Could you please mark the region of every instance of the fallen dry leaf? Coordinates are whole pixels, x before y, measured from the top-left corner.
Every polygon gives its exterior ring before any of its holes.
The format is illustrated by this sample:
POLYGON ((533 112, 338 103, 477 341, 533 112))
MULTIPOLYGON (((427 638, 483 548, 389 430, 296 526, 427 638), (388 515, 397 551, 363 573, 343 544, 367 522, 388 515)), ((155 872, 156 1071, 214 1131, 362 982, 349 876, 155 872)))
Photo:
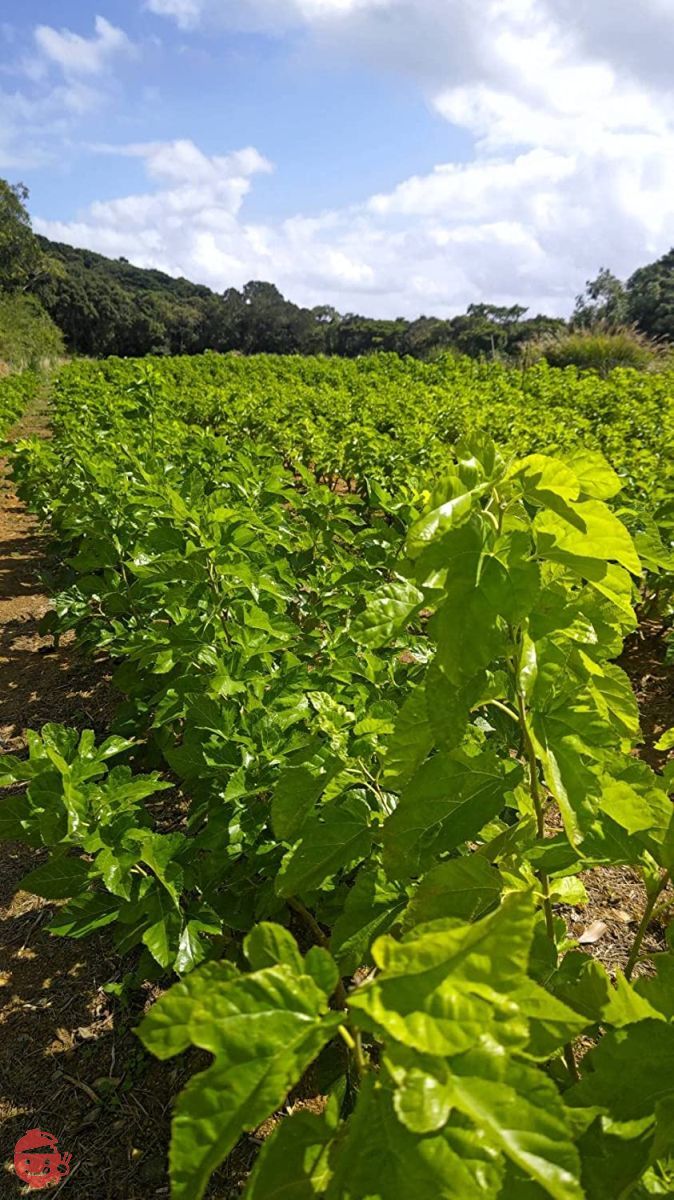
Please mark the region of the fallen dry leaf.
POLYGON ((580 945, 593 944, 599 941, 603 935, 607 932, 608 927, 603 921, 599 920, 590 924, 580 935, 578 939, 580 945))

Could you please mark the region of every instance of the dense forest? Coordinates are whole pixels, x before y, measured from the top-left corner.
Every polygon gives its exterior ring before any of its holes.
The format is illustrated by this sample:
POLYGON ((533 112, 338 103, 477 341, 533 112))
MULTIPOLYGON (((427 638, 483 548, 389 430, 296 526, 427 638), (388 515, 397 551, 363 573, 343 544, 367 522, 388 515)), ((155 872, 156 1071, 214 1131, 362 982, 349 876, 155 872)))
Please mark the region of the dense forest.
MULTIPOLYGON (((199 353, 203 350, 311 354, 323 353, 351 357, 382 350, 426 359, 448 350, 476 357, 518 358, 526 348, 567 333, 568 322, 541 314, 531 317, 524 306, 503 307, 487 303, 471 304, 465 314, 446 319, 423 315, 415 319, 374 319, 351 313, 343 314, 327 305, 306 309, 286 299, 272 282, 250 281, 241 290, 231 287, 221 293, 153 269, 138 268, 123 258, 113 260, 89 250, 78 249, 33 235, 27 209, 27 189, 0 180, 0 357, 12 358, 3 348, 4 342, 16 343, 18 326, 28 331, 39 318, 38 342, 53 351, 59 335, 45 323, 45 312, 61 333, 67 351, 91 356, 199 353), (14 297, 11 309, 3 313, 1 300, 14 297)), ((661 259, 636 271, 625 284, 604 268, 579 297, 570 323, 576 330, 633 326, 645 337, 674 341, 674 253, 673 249, 661 259)))

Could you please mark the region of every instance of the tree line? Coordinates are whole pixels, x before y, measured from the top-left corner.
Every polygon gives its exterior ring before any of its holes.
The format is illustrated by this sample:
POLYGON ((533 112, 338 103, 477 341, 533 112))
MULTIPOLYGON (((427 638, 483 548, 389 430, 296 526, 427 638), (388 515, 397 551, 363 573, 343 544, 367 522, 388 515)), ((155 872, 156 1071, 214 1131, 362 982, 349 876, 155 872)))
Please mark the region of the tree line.
MULTIPOLYGON (((224 352, 299 354, 329 354, 352 357, 383 350, 427 359, 448 351, 479 357, 520 358, 527 345, 564 334, 570 323, 544 315, 529 316, 526 307, 471 304, 465 313, 448 319, 424 316, 414 319, 374 319, 352 313, 342 314, 329 305, 305 308, 286 299, 274 284, 257 280, 221 293, 156 270, 136 267, 124 258, 113 260, 95 252, 53 242, 33 234, 27 208, 28 190, 0 180, 0 298, 14 297, 18 311, 46 314, 61 332, 68 351, 89 356, 164 354, 196 354, 208 349, 224 352)), ((588 328, 634 325, 648 337, 674 340, 674 249, 656 263, 640 268, 625 284, 604 268, 577 299, 570 326, 588 328)))

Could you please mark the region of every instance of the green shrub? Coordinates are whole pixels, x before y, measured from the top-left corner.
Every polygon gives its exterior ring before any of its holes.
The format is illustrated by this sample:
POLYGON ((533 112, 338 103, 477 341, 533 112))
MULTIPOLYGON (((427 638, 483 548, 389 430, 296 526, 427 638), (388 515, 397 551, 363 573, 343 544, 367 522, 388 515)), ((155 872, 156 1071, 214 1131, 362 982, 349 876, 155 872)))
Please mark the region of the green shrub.
POLYGON ((64 345, 61 333, 37 300, 33 296, 0 294, 0 361, 14 369, 37 368, 61 358, 64 354, 64 345))
POLYGON ((551 366, 563 368, 569 366, 575 366, 582 370, 592 370, 605 378, 615 367, 629 367, 639 370, 649 370, 656 364, 660 350, 658 346, 632 327, 625 326, 611 329, 575 330, 559 335, 542 339, 530 347, 534 357, 545 358, 551 366))

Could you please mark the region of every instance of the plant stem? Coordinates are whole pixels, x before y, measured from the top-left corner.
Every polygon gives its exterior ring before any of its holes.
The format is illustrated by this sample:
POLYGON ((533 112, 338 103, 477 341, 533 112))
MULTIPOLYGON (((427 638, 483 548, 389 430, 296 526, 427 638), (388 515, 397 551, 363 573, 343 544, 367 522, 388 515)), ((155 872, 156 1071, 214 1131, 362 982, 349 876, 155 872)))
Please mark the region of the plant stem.
MULTIPOLYGON (((329 950, 329 939, 325 934, 311 912, 306 908, 302 902, 295 897, 288 897, 286 902, 301 918, 311 932, 315 942, 322 947, 329 950)), ((337 1006, 341 1009, 347 1008, 347 994, 341 977, 335 988, 334 995, 337 1006)))
POLYGON ((313 915, 304 905, 301 901, 292 896, 287 898, 287 903, 303 920, 311 932, 315 942, 326 949, 329 948, 329 940, 323 931, 313 915))
MULTIPOLYGON (((528 763, 529 773, 530 791, 536 815, 538 837, 543 839, 545 834, 544 811, 540 793, 537 769, 537 758, 529 730, 523 696, 518 690, 517 697, 519 720, 523 743, 528 763)), ((541 884, 547 933, 551 941, 555 941, 553 916, 548 877, 544 871, 538 870, 537 875, 541 884)))
POLYGON ((653 914, 657 901, 669 882, 669 871, 665 870, 656 889, 647 900, 646 906, 632 946, 625 970, 625 977, 629 982, 631 978, 638 959, 642 944, 653 914))
POLYGON ((356 1030, 354 1034, 355 1045, 354 1058, 359 1076, 363 1076, 367 1069, 367 1065, 363 1051, 362 1040, 362 1036, 360 1030, 356 1030))
POLYGON ((510 709, 507 705, 496 699, 490 699, 483 702, 477 706, 478 708, 490 705, 497 708, 508 716, 513 722, 518 723, 519 719, 518 715, 510 709))
MULTIPOLYGON (((536 752, 533 743, 529 729, 524 698, 518 688, 517 695, 518 711, 523 747, 527 758, 529 773, 530 791, 536 815, 538 837, 542 840, 545 836, 545 828, 544 809, 539 786, 536 752)), ((548 876, 542 869, 537 872, 543 894, 543 905, 548 938, 555 944, 554 922, 548 876)), ((580 1079, 572 1041, 564 1046, 563 1054, 564 1060, 572 1080, 576 1082, 580 1079)))

